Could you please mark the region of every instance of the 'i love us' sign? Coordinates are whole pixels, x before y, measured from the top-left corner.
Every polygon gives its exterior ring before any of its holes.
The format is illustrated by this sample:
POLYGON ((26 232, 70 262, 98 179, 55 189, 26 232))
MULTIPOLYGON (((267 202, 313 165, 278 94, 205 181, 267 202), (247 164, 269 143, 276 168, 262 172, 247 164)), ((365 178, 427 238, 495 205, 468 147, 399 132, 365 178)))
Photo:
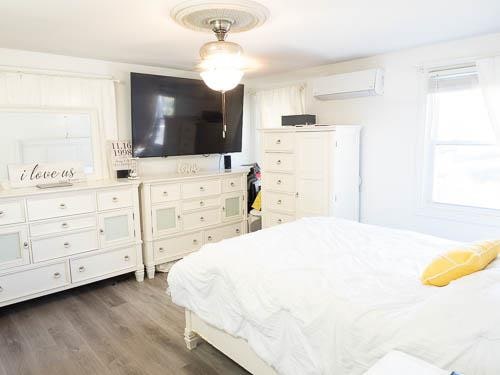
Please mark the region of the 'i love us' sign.
POLYGON ((12 164, 8 165, 9 180, 11 187, 15 188, 22 187, 27 187, 52 183, 68 182, 85 180, 85 175, 83 171, 83 164, 80 162, 60 162, 58 163, 42 163, 20 164, 12 164))

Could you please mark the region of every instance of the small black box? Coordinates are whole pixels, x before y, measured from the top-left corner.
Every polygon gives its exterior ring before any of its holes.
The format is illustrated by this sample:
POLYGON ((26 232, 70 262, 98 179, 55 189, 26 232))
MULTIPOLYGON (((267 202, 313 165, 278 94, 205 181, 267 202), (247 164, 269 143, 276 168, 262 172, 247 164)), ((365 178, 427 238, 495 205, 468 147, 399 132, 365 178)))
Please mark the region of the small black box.
POLYGON ((314 115, 305 114, 303 115, 290 115, 282 116, 282 126, 287 126, 308 125, 312 125, 316 124, 316 116, 314 115))
POLYGON ((230 171, 231 169, 231 155, 224 155, 224 168, 226 171, 230 171))

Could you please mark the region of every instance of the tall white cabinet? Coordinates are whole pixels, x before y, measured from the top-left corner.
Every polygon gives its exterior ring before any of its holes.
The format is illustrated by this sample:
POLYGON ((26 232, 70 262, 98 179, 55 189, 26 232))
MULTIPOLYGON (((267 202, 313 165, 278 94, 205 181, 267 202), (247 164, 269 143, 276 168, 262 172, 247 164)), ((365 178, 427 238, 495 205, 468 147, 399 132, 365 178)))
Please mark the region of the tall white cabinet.
POLYGON ((263 166, 262 187, 263 227, 269 227, 307 216, 334 216, 359 221, 359 199, 360 177, 359 171, 360 155, 360 138, 361 126, 351 126, 324 126, 286 127, 261 130, 263 166))

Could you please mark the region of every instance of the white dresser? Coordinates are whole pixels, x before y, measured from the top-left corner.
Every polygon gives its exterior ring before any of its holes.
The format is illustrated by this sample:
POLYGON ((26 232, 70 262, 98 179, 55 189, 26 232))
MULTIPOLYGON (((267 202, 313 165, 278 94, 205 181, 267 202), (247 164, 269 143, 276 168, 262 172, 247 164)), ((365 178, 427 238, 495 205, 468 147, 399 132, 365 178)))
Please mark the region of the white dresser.
POLYGON ((360 150, 360 126, 308 126, 306 127, 286 127, 261 130, 263 166, 262 181, 262 195, 263 227, 268 227, 287 222, 306 216, 324 216, 329 215, 359 221, 359 200, 360 178, 359 170, 360 150))
POLYGON ((187 176, 177 174, 156 178, 144 179, 141 191, 142 223, 144 243, 143 248, 144 260, 148 277, 153 279, 156 265, 177 260, 198 249, 204 244, 217 242, 224 239, 240 235, 246 232, 247 171, 237 171, 233 172, 205 172, 187 176))
POLYGON ((29 188, 0 191, 0 306, 6 305, 125 273, 134 272, 138 281, 142 281, 144 277, 144 267, 142 259, 138 190, 138 183, 126 181, 103 181, 76 184, 70 187, 41 190, 36 188, 29 188))

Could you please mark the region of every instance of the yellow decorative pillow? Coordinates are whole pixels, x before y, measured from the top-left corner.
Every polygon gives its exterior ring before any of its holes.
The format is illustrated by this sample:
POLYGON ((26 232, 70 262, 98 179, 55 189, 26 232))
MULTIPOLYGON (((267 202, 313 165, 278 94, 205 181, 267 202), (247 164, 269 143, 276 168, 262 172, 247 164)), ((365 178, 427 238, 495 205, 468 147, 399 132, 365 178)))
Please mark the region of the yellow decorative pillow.
POLYGON ((424 270, 421 279, 422 283, 427 285, 442 286, 446 286, 452 281, 475 272, 482 270, 497 257, 500 251, 500 240, 494 241, 486 241, 469 246, 452 250, 444 254, 433 260, 429 266, 424 270))

